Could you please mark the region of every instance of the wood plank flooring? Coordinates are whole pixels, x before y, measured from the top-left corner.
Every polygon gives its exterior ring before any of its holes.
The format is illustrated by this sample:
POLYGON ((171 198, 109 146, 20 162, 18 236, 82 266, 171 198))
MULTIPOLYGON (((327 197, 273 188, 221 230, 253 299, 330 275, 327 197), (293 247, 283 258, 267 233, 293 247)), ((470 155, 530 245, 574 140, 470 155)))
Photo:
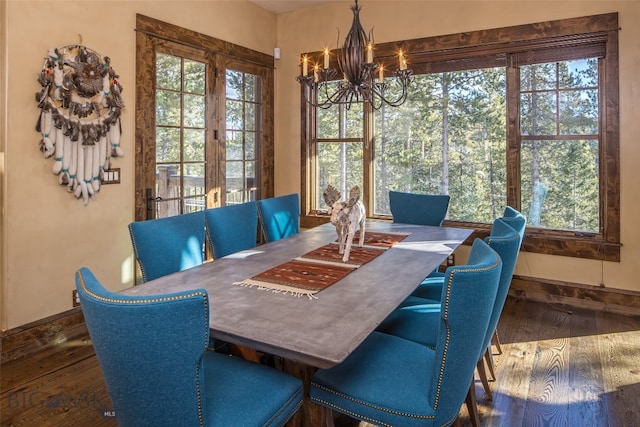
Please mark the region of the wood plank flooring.
MULTIPOLYGON (((494 356, 497 380, 491 383, 494 399, 489 401, 478 380, 476 384, 481 426, 567 426, 640 427, 640 318, 565 306, 508 299, 498 328, 503 353, 494 356)), ((109 397, 89 339, 85 335, 28 357, 4 363, 0 368, 0 426, 117 426, 109 397)), ((336 427, 350 427, 358 425, 356 421, 344 416, 336 418, 336 427)), ((461 426, 472 425, 463 405, 460 415, 461 426)))

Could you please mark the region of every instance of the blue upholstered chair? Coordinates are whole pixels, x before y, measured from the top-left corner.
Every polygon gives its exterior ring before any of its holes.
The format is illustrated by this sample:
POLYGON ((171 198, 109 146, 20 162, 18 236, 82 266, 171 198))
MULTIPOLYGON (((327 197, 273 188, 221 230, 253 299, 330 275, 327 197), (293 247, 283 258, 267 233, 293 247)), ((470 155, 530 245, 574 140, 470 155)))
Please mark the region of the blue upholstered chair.
MULTIPOLYGON (((445 279, 436 286, 436 277, 431 281, 435 284, 428 289, 431 294, 438 287, 440 294, 427 297, 412 295, 408 301, 388 316, 378 327, 378 331, 391 334, 429 346, 434 346, 437 339, 437 334, 441 302, 445 296, 446 274, 445 279)), ((497 324, 505 302, 516 262, 519 248, 519 235, 513 228, 500 219, 495 219, 491 234, 484 241, 495 250, 501 258, 503 265, 497 297, 492 312, 490 326, 491 330, 487 339, 489 341, 497 324)), ((472 254, 470 254, 470 263, 472 254)))
POLYGON ((299 230, 300 202, 298 193, 260 200, 258 202, 260 223, 264 237, 266 242, 276 241, 289 236, 297 234, 299 230))
MULTIPOLYGON (((441 293, 443 278, 441 274, 432 274, 424 280, 412 294, 412 296, 425 299, 438 301, 441 295, 441 293)), ((526 219, 520 212, 508 206, 507 207, 504 212, 504 216, 499 218, 513 228, 518 233, 519 237, 518 252, 521 246, 526 226, 526 219)))
POLYGON ((128 225, 136 259, 141 270, 144 282, 202 264, 204 259, 205 221, 203 211, 145 221, 134 222, 128 225))
MULTIPOLYGON (((499 284, 495 300, 492 307, 488 328, 485 332, 482 350, 478 357, 477 364, 478 373, 487 394, 492 398, 483 361, 484 356, 494 378, 495 374, 493 367, 492 355, 489 347, 505 303, 513 274, 520 247, 520 237, 516 230, 501 219, 495 219, 491 233, 484 241, 497 252, 503 263, 499 284)), ((377 330, 407 339, 431 347, 435 346, 437 340, 440 304, 436 302, 407 304, 394 311, 390 316, 381 323, 377 330)), ((477 409, 475 405, 475 386, 472 384, 469 390, 470 397, 468 401, 468 407, 471 418, 477 422, 477 409)), ((433 286, 428 290, 432 291, 437 286, 433 286)), ((445 294, 442 294, 439 298, 444 298, 445 294)), ((414 297, 414 301, 421 300, 414 297)))
MULTIPOLYGON (((514 208, 507 206, 504 211, 503 215, 501 219, 508 224, 514 228, 518 233, 520 237, 520 247, 521 247, 525 232, 527 222, 525 216, 514 208)), ((502 354, 502 351, 500 343, 498 334, 496 329, 492 338, 492 342, 496 347, 498 354, 502 354)), ((493 364, 492 361, 489 365, 491 369, 493 375, 494 375, 493 368, 493 364)))
POLYGON ((311 380, 310 397, 313 402, 364 421, 378 425, 403 426, 434 426, 449 425, 455 421, 467 394, 489 322, 497 291, 502 263, 497 253, 481 240, 477 239, 473 243, 468 265, 447 268, 442 307, 439 317, 436 345, 432 348, 399 337, 375 331, 342 363, 332 368, 318 370, 311 380))
POLYGON ((205 216, 207 231, 207 236, 212 249, 214 258, 220 258, 233 253, 255 247, 257 243, 258 209, 256 201, 251 201, 246 203, 231 205, 205 210, 205 216))
POLYGON ((390 209, 394 222, 421 225, 441 226, 446 215, 450 199, 450 195, 438 195, 409 193, 393 191, 389 191, 389 201, 390 209))
POLYGON ((209 304, 206 291, 196 290, 166 295, 146 296, 129 296, 113 293, 105 289, 88 269, 82 268, 76 274, 76 285, 87 326, 120 426, 239 426, 243 425, 282 426, 301 407, 303 392, 301 381, 271 368, 227 355, 206 351, 209 335, 209 304))

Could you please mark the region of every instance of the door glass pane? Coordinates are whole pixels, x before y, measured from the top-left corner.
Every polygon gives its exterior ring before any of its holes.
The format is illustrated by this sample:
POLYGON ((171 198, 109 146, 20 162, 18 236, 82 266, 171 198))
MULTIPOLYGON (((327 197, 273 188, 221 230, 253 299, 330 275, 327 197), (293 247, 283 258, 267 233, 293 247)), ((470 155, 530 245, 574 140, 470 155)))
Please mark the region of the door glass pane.
POLYGON ((243 133, 238 131, 227 131, 226 148, 226 161, 237 160, 243 160, 243 133))
POLYGON ((256 106, 253 104, 246 103, 248 104, 245 104, 245 119, 244 128, 248 130, 256 129, 255 128, 256 118, 255 114, 255 110, 256 106))
POLYGON ((245 138, 245 160, 252 160, 256 158, 255 143, 256 133, 252 132, 247 132, 244 134, 245 138))
POLYGON ((198 95, 190 95, 184 94, 184 126, 189 127, 195 127, 204 128, 205 124, 205 97, 198 95))
POLYGON ((181 58, 161 53, 158 53, 156 57, 156 85, 158 89, 167 89, 175 91, 179 91, 181 82, 181 58))
POLYGON ((156 141, 156 196, 163 199, 157 203, 156 217, 163 217, 181 214, 205 208, 206 204, 205 172, 206 158, 205 150, 206 126, 205 122, 206 112, 206 63, 166 54, 158 54, 156 61, 156 141))
POLYGON ((180 199, 175 199, 171 200, 161 200, 156 202, 156 215, 158 218, 179 215, 180 213, 180 199))
POLYGON ((185 88, 185 92, 204 95, 205 93, 206 64, 200 62, 189 60, 185 60, 184 63, 185 77, 184 82, 185 88))
POLYGON ((245 75, 246 80, 245 85, 245 99, 248 101, 256 101, 256 89, 259 83, 258 76, 249 75, 245 75))
POLYGON ((226 125, 227 129, 243 129, 243 105, 242 101, 227 100, 226 105, 226 125))
POLYGON ((226 162, 226 184, 227 192, 235 192, 243 190, 243 163, 235 161, 233 162, 226 162))
POLYGON ((164 90, 158 90, 156 93, 156 125, 175 126, 179 126, 181 122, 181 97, 179 92, 172 92, 164 90))
POLYGON ((173 162, 180 162, 180 132, 179 128, 170 128, 156 127, 156 163, 173 162))
POLYGON ((156 164, 156 196, 166 200, 168 199, 181 198, 181 168, 179 164, 156 164))
POLYGON ((261 96, 262 80, 259 76, 235 70, 227 69, 226 74, 226 115, 225 120, 226 126, 225 157, 226 173, 226 204, 240 203, 256 199, 257 195, 256 183, 260 181, 256 174, 256 161, 258 154, 258 148, 262 139, 262 109, 261 96))
POLYGON ((200 129, 184 129, 184 161, 197 161, 204 162, 205 158, 205 131, 200 129))
POLYGON ((243 99, 242 95, 244 90, 243 79, 243 73, 229 69, 226 73, 226 99, 232 99, 239 100, 243 99))

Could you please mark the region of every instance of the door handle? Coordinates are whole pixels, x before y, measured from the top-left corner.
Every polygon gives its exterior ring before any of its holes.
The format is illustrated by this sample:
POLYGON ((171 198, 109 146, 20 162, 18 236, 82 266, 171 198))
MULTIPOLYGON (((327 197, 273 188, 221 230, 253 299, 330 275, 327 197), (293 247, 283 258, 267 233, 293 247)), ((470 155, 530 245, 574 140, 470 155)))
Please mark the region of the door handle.
POLYGON ((162 197, 153 197, 153 193, 151 188, 147 188, 146 191, 146 220, 150 220, 153 219, 153 203, 157 201, 163 200, 162 197))

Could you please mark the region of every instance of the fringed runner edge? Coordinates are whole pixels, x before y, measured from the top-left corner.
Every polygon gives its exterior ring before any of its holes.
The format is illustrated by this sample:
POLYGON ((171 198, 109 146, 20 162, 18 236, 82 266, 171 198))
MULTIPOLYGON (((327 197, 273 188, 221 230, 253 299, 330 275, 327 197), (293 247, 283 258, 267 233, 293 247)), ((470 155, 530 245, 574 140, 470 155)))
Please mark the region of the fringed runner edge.
POLYGON ((319 299, 315 294, 321 290, 306 290, 286 285, 282 285, 275 283, 267 282, 251 279, 247 279, 240 282, 234 282, 233 284, 237 286, 252 288, 262 291, 270 291, 274 293, 290 294, 299 298, 305 296, 311 299, 319 299))

